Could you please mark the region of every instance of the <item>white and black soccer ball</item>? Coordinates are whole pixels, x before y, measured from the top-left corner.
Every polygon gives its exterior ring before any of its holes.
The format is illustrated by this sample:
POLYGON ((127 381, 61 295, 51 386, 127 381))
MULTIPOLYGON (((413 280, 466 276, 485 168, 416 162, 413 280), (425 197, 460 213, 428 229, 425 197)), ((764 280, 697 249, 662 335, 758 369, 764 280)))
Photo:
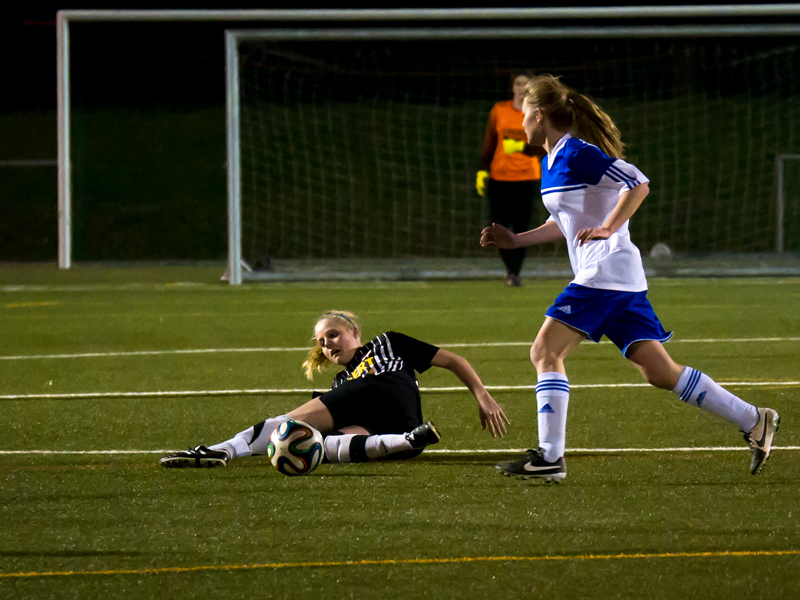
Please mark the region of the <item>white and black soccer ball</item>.
POLYGON ((309 474, 321 463, 324 455, 323 438, 320 432, 305 422, 294 419, 290 419, 280 424, 272 433, 267 449, 268 456, 277 470, 286 475, 292 476, 309 474))

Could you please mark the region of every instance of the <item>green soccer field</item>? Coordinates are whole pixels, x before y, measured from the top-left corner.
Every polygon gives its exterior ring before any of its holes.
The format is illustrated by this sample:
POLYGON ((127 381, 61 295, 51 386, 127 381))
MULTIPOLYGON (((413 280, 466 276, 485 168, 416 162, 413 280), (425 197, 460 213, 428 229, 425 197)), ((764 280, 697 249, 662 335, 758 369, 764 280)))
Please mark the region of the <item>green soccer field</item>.
POLYGON ((0 598, 437 598, 722 598, 752 595, 769 599, 800 598, 800 434, 793 424, 800 419, 800 278, 652 279, 649 297, 665 326, 676 334, 667 347, 677 361, 700 369, 748 401, 777 409, 782 422, 773 454, 759 477, 748 474, 749 453, 736 427, 680 402, 675 395, 643 386, 638 372, 610 343, 585 343, 567 362, 572 389, 567 441, 568 479, 559 486, 499 477, 493 464, 536 443, 534 372, 527 355, 546 308, 568 280, 527 281, 522 289, 505 288, 500 281, 228 285, 219 282, 220 266, 109 269, 83 266, 65 274, 50 266, 0 266, 0 598), (480 430, 475 401, 451 373, 436 369, 420 375, 424 415, 438 424, 443 440, 413 461, 347 465, 323 465, 308 477, 285 478, 260 457, 233 462, 226 470, 163 470, 156 463, 165 451, 218 442, 267 417, 288 411, 328 385, 332 371, 308 383, 299 369, 317 316, 328 309, 348 309, 360 316, 366 339, 390 328, 450 349, 468 358, 512 421, 508 437, 495 439, 480 430))

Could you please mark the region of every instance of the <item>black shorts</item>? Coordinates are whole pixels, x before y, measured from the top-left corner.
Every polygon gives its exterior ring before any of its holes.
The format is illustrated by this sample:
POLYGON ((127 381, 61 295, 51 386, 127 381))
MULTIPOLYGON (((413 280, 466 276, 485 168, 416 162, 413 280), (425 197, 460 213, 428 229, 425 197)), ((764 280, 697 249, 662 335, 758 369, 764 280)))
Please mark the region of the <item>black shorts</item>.
POLYGON ((372 434, 396 434, 408 432, 422 424, 421 400, 418 389, 402 379, 394 377, 390 373, 377 376, 371 375, 350 381, 318 397, 331 413, 334 423, 334 429, 340 430, 349 426, 361 426, 372 434))

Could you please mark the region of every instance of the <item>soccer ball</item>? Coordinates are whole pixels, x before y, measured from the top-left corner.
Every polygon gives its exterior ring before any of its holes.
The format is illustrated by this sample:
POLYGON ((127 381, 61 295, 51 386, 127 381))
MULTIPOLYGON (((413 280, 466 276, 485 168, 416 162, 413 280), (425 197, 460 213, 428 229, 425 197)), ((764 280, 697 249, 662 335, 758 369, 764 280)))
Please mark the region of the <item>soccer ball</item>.
POLYGON ((320 464, 324 455, 323 440, 321 433, 303 421, 290 419, 280 424, 272 433, 267 449, 267 453, 272 463, 281 473, 291 476, 308 474, 320 464))
POLYGON ((672 252, 668 245, 664 243, 657 243, 651 248, 650 257, 659 260, 667 260, 672 258, 672 252))

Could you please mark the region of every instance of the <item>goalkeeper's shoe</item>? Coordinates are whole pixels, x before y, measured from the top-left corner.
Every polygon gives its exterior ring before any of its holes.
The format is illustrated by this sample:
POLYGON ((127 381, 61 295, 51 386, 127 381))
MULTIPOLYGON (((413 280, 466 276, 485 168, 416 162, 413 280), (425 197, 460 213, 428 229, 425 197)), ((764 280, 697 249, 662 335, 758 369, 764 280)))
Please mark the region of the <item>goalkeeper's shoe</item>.
POLYGON ((777 432, 780 419, 779 415, 775 410, 767 408, 757 408, 759 417, 757 422, 750 432, 744 433, 744 439, 750 445, 751 451, 751 456, 750 471, 752 475, 758 474, 769 456, 774 435, 777 432))
POLYGON ((168 455, 160 459, 159 464, 166 468, 206 468, 223 467, 227 466, 228 456, 225 452, 212 450, 204 446, 196 446, 195 448, 180 452, 168 455))
POLYGON ((405 434, 405 437, 414 449, 420 449, 439 442, 441 437, 433 422, 429 421, 405 434))
POLYGON ((542 479, 548 482, 553 482, 558 483, 566 478, 566 468, 563 456, 554 462, 549 462, 545 460, 541 448, 535 450, 529 449, 526 453, 524 457, 519 460, 501 463, 495 466, 503 475, 517 477, 525 479, 531 478, 542 479))

